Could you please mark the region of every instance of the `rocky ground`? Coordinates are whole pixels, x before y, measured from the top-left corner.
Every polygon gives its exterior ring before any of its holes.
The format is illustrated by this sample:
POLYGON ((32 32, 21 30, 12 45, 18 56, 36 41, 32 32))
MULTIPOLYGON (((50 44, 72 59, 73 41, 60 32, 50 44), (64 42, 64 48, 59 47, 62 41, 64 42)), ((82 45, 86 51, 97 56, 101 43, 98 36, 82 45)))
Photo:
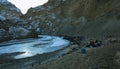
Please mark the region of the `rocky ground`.
POLYGON ((77 50, 69 52, 69 54, 67 50, 72 47, 68 47, 66 48, 55 52, 43 54, 41 55, 37 55, 33 57, 21 59, 16 59, 18 60, 13 59, 12 55, 16 55, 21 53, 8 54, 0 55, 0 68, 3 69, 119 69, 120 59, 120 42, 118 38, 112 38, 114 37, 109 38, 99 39, 102 40, 103 44, 102 46, 98 47, 89 48, 85 47, 87 43, 89 40, 89 39, 77 37, 63 36, 65 38, 71 41, 72 44, 77 44, 78 46, 77 50), (85 53, 87 54, 82 54, 81 51, 82 48, 85 48, 87 52, 85 53))
POLYGON ((30 69, 118 69, 120 68, 119 63, 120 65, 120 43, 118 42, 114 43, 111 43, 105 44, 100 47, 92 48, 86 48, 87 52, 86 54, 82 54, 81 52, 81 48, 76 51, 61 57, 47 62, 40 65, 36 66, 30 69))

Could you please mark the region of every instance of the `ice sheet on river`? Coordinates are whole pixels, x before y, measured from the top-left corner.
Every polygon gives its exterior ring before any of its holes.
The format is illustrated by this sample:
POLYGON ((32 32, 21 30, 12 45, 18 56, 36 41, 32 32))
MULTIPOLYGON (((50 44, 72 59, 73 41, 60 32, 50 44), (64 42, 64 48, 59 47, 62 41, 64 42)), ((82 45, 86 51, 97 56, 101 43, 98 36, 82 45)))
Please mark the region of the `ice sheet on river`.
POLYGON ((59 37, 54 36, 50 36, 44 35, 46 36, 41 35, 40 37, 42 38, 32 39, 28 39, 24 40, 26 39, 22 40, 10 41, 5 43, 5 42, 1 44, 0 45, 0 54, 10 53, 21 52, 25 52, 25 53, 15 56, 15 59, 17 59, 29 57, 33 56, 37 54, 47 53, 48 52, 52 52, 63 48, 69 45, 69 41, 63 39, 59 37), (6 46, 1 46, 1 45, 5 45, 6 46))

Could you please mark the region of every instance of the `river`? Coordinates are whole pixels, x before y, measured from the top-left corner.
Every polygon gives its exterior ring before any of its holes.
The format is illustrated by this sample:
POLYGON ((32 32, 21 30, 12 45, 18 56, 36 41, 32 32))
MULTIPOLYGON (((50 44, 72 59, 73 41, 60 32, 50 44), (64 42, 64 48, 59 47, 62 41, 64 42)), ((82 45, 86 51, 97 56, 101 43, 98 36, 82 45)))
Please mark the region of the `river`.
POLYGON ((13 40, 0 43, 0 55, 5 54, 10 54, 14 53, 21 52, 21 54, 16 55, 15 54, 14 59, 18 59, 30 57, 34 56, 38 54, 41 54, 51 52, 64 48, 69 45, 70 42, 69 41, 64 39, 60 37, 54 36, 43 35, 39 35, 39 38, 29 38, 27 39, 13 40))

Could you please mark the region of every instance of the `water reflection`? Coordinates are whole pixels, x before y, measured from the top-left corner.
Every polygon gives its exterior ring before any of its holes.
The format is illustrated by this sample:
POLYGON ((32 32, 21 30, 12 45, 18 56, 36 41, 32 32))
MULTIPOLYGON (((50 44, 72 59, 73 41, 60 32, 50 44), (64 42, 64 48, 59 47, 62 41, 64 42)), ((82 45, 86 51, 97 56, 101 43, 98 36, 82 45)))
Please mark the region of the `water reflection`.
POLYGON ((29 49, 25 49, 25 53, 24 53, 20 55, 14 57, 17 58, 21 58, 19 57, 25 58, 26 56, 29 57, 33 55, 31 51, 29 49))

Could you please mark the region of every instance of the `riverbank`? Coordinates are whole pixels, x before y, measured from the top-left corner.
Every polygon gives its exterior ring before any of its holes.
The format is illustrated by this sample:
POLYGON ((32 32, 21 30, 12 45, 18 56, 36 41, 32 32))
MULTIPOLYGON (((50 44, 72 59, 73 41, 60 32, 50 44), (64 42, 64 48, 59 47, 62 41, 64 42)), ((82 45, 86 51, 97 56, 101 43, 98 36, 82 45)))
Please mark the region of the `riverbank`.
POLYGON ((105 43, 101 47, 91 48, 86 48, 87 52, 86 54, 82 54, 81 51, 81 49, 76 50, 76 51, 71 53, 59 58, 49 61, 40 65, 36 66, 32 68, 29 69, 118 69, 120 68, 119 64, 120 66, 120 42, 105 42, 107 40, 104 40, 105 43))
POLYGON ((58 55, 61 55, 63 50, 67 48, 68 46, 69 48, 69 41, 67 40, 65 40, 59 37, 53 36, 41 36, 41 38, 39 39, 33 39, 31 40, 27 39, 23 41, 12 41, 1 44, 2 45, 4 44, 9 46, 1 46, 0 49, 0 69, 26 69, 26 68, 35 66, 36 64, 39 65, 42 63, 40 62, 46 61, 50 59, 56 58, 60 56, 58 55), (21 55, 22 53, 23 58, 21 57, 17 59, 15 56, 17 56, 21 55), (28 48, 31 47, 33 48, 28 48), (23 50, 24 52, 22 52, 23 50), (19 48, 21 49, 18 49, 19 48), (24 50, 25 48, 25 51, 24 50), (20 52, 17 52, 18 51, 20 52), (44 53, 41 53, 42 52, 44 53), (32 56, 29 56, 30 55, 32 56))
POLYGON ((42 63, 40 62, 47 61, 49 58, 49 60, 52 59, 59 57, 64 49, 68 48, 66 46, 66 48, 58 50, 53 52, 41 54, 38 54, 32 57, 25 58, 21 59, 13 59, 13 55, 17 55, 21 53, 7 54, 0 55, 0 69, 23 69, 32 68, 37 65, 40 65, 42 63))
MULTIPOLYGON (((0 56, 0 58, 2 62, 0 62, 0 69, 96 69, 94 68, 99 69, 99 68, 102 69, 119 69, 119 63, 120 57, 119 59, 120 46, 119 48, 120 42, 117 42, 111 39, 112 40, 103 39, 102 42, 103 40, 103 45, 101 47, 91 48, 86 48, 85 46, 87 42, 87 39, 83 39, 85 40, 79 40, 80 44, 78 49, 72 52, 66 54, 65 55, 63 51, 64 51, 70 48, 69 46, 63 49, 53 52, 42 54, 38 54, 33 57, 26 58, 22 59, 18 59, 16 60, 11 58, 10 57, 10 55, 8 55, 7 54, 5 55, 0 56), (86 55, 81 53, 81 48, 84 47, 87 51, 86 55), (6 60, 5 58, 3 61, 3 57, 6 56, 7 55, 7 57, 8 56, 7 58, 9 58, 9 59, 6 60)), ((74 40, 70 42, 74 44, 74 42, 78 40, 71 37, 72 40, 74 40)), ((12 55, 16 55, 21 53, 13 53, 15 54, 11 54, 12 57, 12 55)))

